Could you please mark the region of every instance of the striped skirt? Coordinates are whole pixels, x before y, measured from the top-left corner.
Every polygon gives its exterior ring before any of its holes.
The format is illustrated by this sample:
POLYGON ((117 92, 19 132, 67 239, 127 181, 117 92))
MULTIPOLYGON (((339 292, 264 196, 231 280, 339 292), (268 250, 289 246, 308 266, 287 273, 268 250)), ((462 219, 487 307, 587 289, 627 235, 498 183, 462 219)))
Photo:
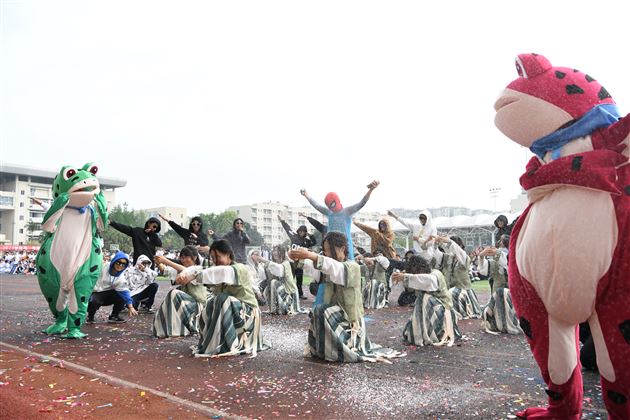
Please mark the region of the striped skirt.
POLYGON ((154 317, 152 331, 153 336, 160 338, 188 336, 199 331, 199 316, 203 309, 203 305, 197 302, 193 297, 182 291, 176 288, 169 291, 157 311, 154 317))
POLYGON ((255 357, 257 353, 270 347, 263 342, 261 327, 261 314, 259 309, 243 303, 227 293, 221 293, 207 302, 206 306, 200 317, 200 336, 199 343, 191 347, 194 357, 213 357, 226 356, 247 353, 255 357))
POLYGON ((387 289, 385 285, 377 280, 373 279, 374 280, 368 280, 363 290, 363 303, 365 308, 376 309, 384 308, 387 303, 387 289))
POLYGON ((462 337, 457 325, 457 315, 453 309, 447 310, 439 300, 427 293, 420 293, 416 300, 411 318, 407 323, 403 331, 403 340, 408 343, 419 346, 424 346, 428 345, 439 346, 445 345, 452 346, 456 341, 462 337))
POLYGON ((513 305, 510 292, 508 288, 499 288, 492 295, 488 304, 484 307, 482 315, 483 323, 486 332, 494 334, 503 333, 514 334, 514 335, 522 333, 513 305))
POLYGON ((311 356, 329 361, 346 363, 365 362, 375 362, 380 361, 391 363, 389 359, 406 355, 391 349, 372 344, 369 339, 363 318, 351 324, 345 312, 340 306, 321 304, 314 307, 308 335, 308 351, 311 356))
POLYGON ((269 306, 269 313, 283 315, 287 314, 291 315, 301 313, 307 313, 308 311, 300 307, 299 298, 297 290, 292 294, 287 293, 284 283, 276 279, 273 279, 265 290, 264 295, 269 306))
POLYGON ((453 304, 453 308, 457 314, 461 319, 480 318, 482 312, 475 292, 471 289, 462 289, 454 287, 450 289, 452 296, 453 304))

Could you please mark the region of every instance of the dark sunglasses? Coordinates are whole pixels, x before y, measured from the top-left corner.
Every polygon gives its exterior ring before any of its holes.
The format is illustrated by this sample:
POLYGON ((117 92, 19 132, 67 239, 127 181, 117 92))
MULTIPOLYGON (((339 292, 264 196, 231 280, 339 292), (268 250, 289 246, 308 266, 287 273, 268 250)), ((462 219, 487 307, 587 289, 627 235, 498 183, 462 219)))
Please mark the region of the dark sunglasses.
POLYGON ((194 222, 190 224, 194 226, 197 225, 195 226, 199 226, 202 224, 198 222, 194 222))
POLYGON ((114 265, 122 266, 126 266, 128 263, 126 262, 116 261, 115 260, 114 265))

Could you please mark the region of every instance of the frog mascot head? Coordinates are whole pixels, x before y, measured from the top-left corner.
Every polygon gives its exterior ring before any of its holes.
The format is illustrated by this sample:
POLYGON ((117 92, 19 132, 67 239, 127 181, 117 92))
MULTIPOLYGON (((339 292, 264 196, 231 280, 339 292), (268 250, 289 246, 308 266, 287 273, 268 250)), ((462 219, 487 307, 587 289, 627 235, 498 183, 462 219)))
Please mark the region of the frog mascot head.
POLYGON ((79 330, 85 319, 89 297, 100 274, 103 260, 101 247, 102 243, 99 233, 107 224, 107 203, 96 177, 99 168, 91 162, 79 168, 64 165, 54 179, 52 191, 54 200, 44 217, 42 228, 46 235, 36 259, 39 285, 55 318, 56 322, 43 331, 48 334, 61 334, 66 338, 81 338, 86 336, 79 330))
POLYGON ((583 393, 578 340, 576 332, 578 324, 588 322, 594 339, 602 385, 602 393, 610 419, 630 418, 630 248, 630 165, 627 157, 630 138, 630 114, 622 118, 609 92, 594 78, 571 67, 555 67, 543 56, 536 54, 520 54, 516 60, 517 78, 509 84, 495 104, 495 125, 510 139, 530 149, 534 154, 520 180, 528 195, 529 204, 512 230, 509 251, 509 284, 515 310, 547 386, 548 406, 531 408, 517 414, 524 418, 545 418, 580 419, 583 393))

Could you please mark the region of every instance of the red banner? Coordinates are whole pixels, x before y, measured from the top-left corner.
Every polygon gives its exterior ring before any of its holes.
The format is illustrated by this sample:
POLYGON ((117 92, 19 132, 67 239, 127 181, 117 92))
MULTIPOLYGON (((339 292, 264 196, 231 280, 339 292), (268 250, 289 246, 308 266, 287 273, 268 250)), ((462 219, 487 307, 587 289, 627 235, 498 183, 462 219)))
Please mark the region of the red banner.
POLYGON ((0 245, 0 251, 38 251, 40 247, 39 245, 0 245))

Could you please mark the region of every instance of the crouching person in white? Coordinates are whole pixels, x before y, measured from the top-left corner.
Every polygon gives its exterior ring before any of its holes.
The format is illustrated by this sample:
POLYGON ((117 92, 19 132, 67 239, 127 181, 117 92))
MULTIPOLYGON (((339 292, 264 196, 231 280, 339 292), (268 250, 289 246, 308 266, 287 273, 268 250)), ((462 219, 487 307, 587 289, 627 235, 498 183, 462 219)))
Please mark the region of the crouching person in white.
POLYGON ((392 282, 396 283, 403 282, 405 287, 416 290, 416 300, 411 318, 406 325, 403 331, 403 337, 406 342, 419 346, 431 345, 438 346, 445 345, 452 346, 456 339, 462 338, 457 326, 457 317, 452 304, 452 295, 448 288, 443 274, 437 269, 431 269, 428 261, 421 256, 415 255, 408 260, 406 267, 406 272, 396 272, 392 274, 392 282))
POLYGON ((196 267, 187 268, 180 273, 176 279, 176 283, 182 285, 191 283, 195 284, 214 285, 215 296, 208 301, 200 319, 200 335, 199 344, 192 346, 193 354, 198 357, 212 357, 233 355, 245 353, 256 356, 257 352, 269 348, 263 341, 261 329, 261 315, 255 295, 253 291, 251 273, 244 264, 235 263, 233 251, 228 241, 222 239, 213 242, 210 248, 210 254, 216 266, 203 269, 196 267))
POLYGON ((374 345, 369 340, 363 317, 363 307, 360 268, 356 262, 347 259, 347 240, 344 234, 337 232, 329 232, 323 240, 324 256, 318 255, 302 247, 289 252, 289 257, 294 260, 304 260, 304 272, 315 280, 324 281, 326 285, 322 304, 317 304, 313 309, 308 336, 308 350, 313 357, 340 362, 386 361, 390 358, 403 356, 399 352, 374 345), (321 274, 325 275, 322 280, 321 274))

